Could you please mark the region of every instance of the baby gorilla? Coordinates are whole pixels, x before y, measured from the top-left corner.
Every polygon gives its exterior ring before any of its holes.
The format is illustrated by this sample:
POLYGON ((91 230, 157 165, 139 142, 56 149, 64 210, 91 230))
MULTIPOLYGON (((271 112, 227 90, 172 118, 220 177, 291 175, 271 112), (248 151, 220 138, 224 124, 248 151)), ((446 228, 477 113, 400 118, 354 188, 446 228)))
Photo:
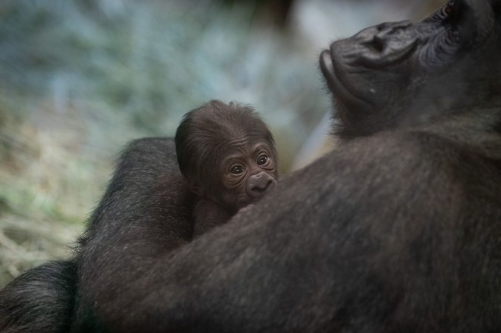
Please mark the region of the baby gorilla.
POLYGON ((272 135, 266 125, 250 107, 245 107, 232 102, 228 105, 220 101, 213 100, 186 114, 177 130, 175 139, 177 158, 181 172, 187 181, 192 191, 197 197, 194 210, 194 236, 200 235, 212 227, 226 222, 240 209, 259 199, 275 187, 278 175, 277 168, 277 156, 272 135))

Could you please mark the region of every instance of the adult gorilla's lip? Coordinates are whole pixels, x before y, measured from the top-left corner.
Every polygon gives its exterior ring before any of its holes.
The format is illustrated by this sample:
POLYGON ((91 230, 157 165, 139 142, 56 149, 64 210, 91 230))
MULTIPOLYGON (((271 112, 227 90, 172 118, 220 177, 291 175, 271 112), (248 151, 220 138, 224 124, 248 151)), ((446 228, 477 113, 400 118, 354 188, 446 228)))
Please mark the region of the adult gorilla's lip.
POLYGON ((327 82, 328 86, 330 90, 334 95, 339 97, 342 101, 348 101, 352 104, 359 104, 356 106, 363 107, 371 107, 371 104, 355 94, 344 82, 342 82, 337 74, 333 60, 333 59, 329 50, 325 50, 321 52, 320 59, 320 67, 323 74, 327 82))
POLYGON ((335 76, 333 62, 332 63, 332 58, 329 51, 325 50, 321 52, 320 59, 320 64, 321 70, 326 80, 330 90, 333 91, 334 87, 335 76))

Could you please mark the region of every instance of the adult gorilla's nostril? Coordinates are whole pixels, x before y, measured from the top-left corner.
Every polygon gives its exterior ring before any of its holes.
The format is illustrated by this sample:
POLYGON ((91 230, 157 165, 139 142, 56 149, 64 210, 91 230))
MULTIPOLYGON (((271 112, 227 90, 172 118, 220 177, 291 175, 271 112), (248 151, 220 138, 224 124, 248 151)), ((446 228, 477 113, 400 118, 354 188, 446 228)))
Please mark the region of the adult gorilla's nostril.
POLYGON ((377 52, 381 52, 384 50, 385 44, 385 39, 382 35, 378 33, 379 34, 374 35, 373 40, 371 45, 377 52))

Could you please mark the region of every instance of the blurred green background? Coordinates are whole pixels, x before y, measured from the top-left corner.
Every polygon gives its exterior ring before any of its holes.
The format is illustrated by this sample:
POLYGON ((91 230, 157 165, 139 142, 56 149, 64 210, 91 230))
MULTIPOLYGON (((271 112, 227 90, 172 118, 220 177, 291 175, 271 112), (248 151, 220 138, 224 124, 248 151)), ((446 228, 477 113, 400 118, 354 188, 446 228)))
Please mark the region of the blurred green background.
POLYGON ((280 167, 283 174, 308 163, 328 147, 330 99, 317 66, 317 55, 335 39, 349 36, 365 26, 385 21, 420 17, 442 1, 397 0, 361 1, 350 0, 240 1, 217 1, 49 0, 0 0, 0 288, 21 272, 51 259, 69 257, 72 246, 104 190, 119 152, 130 139, 148 136, 172 136, 183 114, 209 100, 237 101, 255 106, 270 126, 275 136, 280 156, 280 167))

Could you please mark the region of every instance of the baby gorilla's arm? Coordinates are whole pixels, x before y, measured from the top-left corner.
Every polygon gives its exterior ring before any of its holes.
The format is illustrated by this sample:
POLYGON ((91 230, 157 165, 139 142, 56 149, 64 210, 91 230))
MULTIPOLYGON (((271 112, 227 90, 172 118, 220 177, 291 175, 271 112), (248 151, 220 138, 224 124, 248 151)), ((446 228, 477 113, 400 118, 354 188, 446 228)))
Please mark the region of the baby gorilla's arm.
POLYGON ((196 205, 194 211, 195 220, 194 231, 194 238, 204 233, 210 229, 222 224, 226 223, 231 217, 229 213, 214 202, 205 198, 201 198, 196 205))

